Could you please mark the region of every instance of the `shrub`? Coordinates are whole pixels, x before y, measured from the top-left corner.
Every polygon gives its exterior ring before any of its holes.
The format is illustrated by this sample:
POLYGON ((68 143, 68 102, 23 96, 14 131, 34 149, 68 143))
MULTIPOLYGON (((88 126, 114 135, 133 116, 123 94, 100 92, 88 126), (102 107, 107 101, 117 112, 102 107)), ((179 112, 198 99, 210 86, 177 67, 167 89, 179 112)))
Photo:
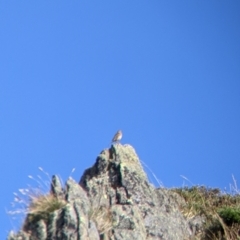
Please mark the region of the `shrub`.
POLYGON ((219 216, 223 219, 225 223, 229 226, 233 225, 235 223, 240 224, 240 209, 238 208, 229 207, 225 207, 221 209, 218 212, 219 216))

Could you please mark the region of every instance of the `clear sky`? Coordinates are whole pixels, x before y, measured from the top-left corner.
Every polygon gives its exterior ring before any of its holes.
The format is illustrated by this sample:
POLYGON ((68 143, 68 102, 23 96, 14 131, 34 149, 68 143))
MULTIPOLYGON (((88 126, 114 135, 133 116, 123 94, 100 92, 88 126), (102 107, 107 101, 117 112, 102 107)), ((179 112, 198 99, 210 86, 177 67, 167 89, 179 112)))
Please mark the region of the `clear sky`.
MULTIPOLYGON (((74 167, 73 178, 78 182, 85 169, 93 165, 98 154, 104 149, 110 147, 111 138, 119 128, 123 131, 122 144, 132 144, 141 160, 150 168, 165 187, 178 187, 191 184, 180 176, 183 175, 195 184, 229 189, 233 174, 240 183, 240 13, 240 0, 228 1, 223 0, 201 1, 158 0, 148 1, 19 1, 13 0, 0 2, 0 152, 1 166, 0 175, 1 189, 0 208, 1 240, 6 237, 9 230, 17 226, 6 213, 13 199, 13 193, 32 183, 28 175, 35 177, 40 173, 37 167, 41 167, 50 174, 59 174, 65 182, 74 167)), ((150 173, 149 178, 154 182, 154 178, 150 173)))

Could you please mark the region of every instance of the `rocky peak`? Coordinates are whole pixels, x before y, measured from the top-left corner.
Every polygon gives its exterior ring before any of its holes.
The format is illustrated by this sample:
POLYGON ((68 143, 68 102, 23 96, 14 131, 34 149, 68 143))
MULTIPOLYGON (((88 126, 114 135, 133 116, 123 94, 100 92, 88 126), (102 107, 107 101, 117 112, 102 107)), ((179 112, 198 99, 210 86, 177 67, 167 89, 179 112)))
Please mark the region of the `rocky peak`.
POLYGON ((108 240, 152 240, 156 239, 167 240, 178 240, 190 239, 192 231, 188 222, 183 216, 179 209, 179 204, 183 201, 178 194, 174 193, 162 188, 157 189, 149 183, 147 176, 142 167, 139 159, 133 147, 129 145, 113 144, 110 149, 103 150, 97 158, 95 164, 90 168, 86 170, 80 180, 79 184, 72 179, 68 180, 64 189, 61 186, 57 176, 53 176, 50 195, 64 203, 58 207, 54 208, 42 217, 42 215, 36 216, 27 215, 23 228, 17 234, 10 232, 8 240, 31 240, 36 239, 47 240, 54 239, 58 240, 83 239, 97 240, 101 239, 108 240))

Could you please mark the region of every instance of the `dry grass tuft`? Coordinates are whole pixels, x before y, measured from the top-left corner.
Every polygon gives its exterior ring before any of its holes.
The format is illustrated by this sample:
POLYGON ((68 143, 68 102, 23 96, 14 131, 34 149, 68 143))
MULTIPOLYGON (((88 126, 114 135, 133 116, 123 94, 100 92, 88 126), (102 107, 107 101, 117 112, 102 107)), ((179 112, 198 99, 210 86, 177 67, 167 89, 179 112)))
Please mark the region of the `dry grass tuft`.
POLYGON ((51 213, 59 209, 60 209, 66 205, 66 201, 58 198, 52 194, 44 194, 46 195, 33 196, 29 204, 28 211, 28 221, 33 221, 42 219, 47 222, 50 213, 51 213))
POLYGON ((98 186, 95 193, 95 197, 91 197, 91 208, 89 212, 89 220, 93 221, 95 223, 99 233, 100 237, 100 239, 108 239, 111 234, 111 230, 113 229, 113 217, 112 213, 111 208, 109 205, 109 202, 105 191, 105 187, 107 183, 107 179, 106 176, 102 176, 104 177, 100 179, 101 180, 97 182, 98 186))
POLYGON ((32 180, 33 180, 36 186, 32 187, 30 184, 27 188, 19 189, 17 193, 14 193, 14 200, 11 205, 12 205, 13 210, 7 212, 14 217, 19 216, 24 219, 27 215, 28 222, 42 219, 46 222, 50 213, 61 208, 67 204, 65 200, 50 193, 49 194, 49 190, 51 185, 51 180, 48 173, 47 173, 39 166, 39 170, 47 176, 47 180, 38 175, 36 179, 31 176, 27 176, 32 180))
POLYGON ((109 232, 113 227, 112 218, 112 214, 109 208, 105 206, 98 206, 94 208, 93 207, 89 214, 89 219, 91 219, 95 223, 100 235, 109 233, 109 232))

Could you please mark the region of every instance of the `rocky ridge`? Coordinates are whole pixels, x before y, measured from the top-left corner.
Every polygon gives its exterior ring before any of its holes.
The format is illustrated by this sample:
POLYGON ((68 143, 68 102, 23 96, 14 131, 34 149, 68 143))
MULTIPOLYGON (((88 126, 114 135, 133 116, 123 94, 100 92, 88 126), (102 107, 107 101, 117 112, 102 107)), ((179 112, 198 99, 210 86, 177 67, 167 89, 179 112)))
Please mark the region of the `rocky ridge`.
POLYGON ((153 240, 157 239, 166 240, 181 240, 194 239, 194 235, 196 230, 196 225, 202 225, 195 219, 189 222, 182 214, 179 208, 180 205, 184 204, 184 200, 178 194, 163 188, 156 188, 149 183, 147 176, 142 167, 139 159, 133 147, 129 145, 113 144, 110 149, 103 150, 97 158, 95 164, 90 168, 86 170, 78 183, 71 179, 66 182, 66 186, 63 189, 57 176, 53 176, 52 181, 50 195, 65 204, 56 204, 53 209, 48 208, 44 214, 36 213, 27 215, 23 227, 18 233, 10 232, 7 240, 82 240, 153 240))

